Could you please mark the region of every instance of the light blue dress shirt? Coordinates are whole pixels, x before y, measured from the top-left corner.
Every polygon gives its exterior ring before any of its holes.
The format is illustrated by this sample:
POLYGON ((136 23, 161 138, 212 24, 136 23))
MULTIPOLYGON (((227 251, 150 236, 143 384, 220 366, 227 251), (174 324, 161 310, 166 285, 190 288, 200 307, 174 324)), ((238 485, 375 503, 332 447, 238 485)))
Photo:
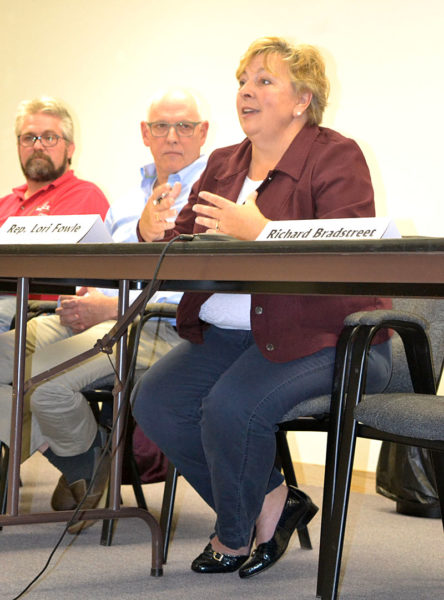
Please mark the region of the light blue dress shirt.
MULTIPOLYGON (((154 162, 141 168, 142 179, 140 188, 134 190, 119 200, 112 204, 106 216, 105 223, 115 242, 138 242, 136 231, 137 223, 146 204, 153 191, 153 187, 157 176, 154 162)), ((192 163, 180 171, 169 176, 168 183, 172 186, 177 182, 181 183, 181 191, 173 207, 179 212, 187 202, 193 184, 199 178, 207 163, 207 157, 202 155, 192 163)))
MULTIPOLYGON (((141 214, 152 192, 157 176, 155 164, 151 163, 141 168, 142 179, 140 187, 134 190, 112 204, 106 216, 105 223, 115 242, 121 243, 132 242, 138 242, 136 227, 141 214)), ((192 163, 180 171, 169 176, 168 183, 172 186, 177 182, 181 182, 181 191, 173 207, 179 212, 187 202, 193 184, 199 178, 207 163, 207 157, 202 155, 192 163)), ((150 301, 178 304, 182 295, 178 292, 157 292, 150 301)), ((108 295, 116 295, 118 291, 101 289, 102 292, 108 295)), ((140 292, 131 292, 130 298, 132 302, 140 292)))

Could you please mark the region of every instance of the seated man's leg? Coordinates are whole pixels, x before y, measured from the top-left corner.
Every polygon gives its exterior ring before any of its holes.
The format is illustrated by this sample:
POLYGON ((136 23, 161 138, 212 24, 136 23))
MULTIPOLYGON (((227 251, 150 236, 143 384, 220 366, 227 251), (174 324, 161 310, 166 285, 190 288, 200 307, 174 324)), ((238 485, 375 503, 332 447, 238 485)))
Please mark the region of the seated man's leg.
MULTIPOLYGON (((38 423, 42 436, 40 440, 36 439, 34 449, 44 441, 50 446, 43 454, 63 473, 51 500, 53 508, 61 510, 70 510, 81 500, 89 483, 101 449, 101 437, 98 432, 97 424, 90 408, 81 391, 96 380, 113 374, 114 357, 102 353, 37 386, 31 395, 31 410, 38 423)), ((93 346, 97 340, 110 330, 114 322, 107 321, 89 329, 69 339, 52 345, 42 353, 37 352, 34 357, 34 368, 40 372, 93 346)), ((180 340, 176 332, 169 323, 162 323, 149 322, 142 332, 138 355, 137 368, 145 368, 150 365, 180 340)), ((96 506, 106 486, 109 462, 108 457, 99 469, 97 479, 83 505, 86 508, 96 506)), ((71 527, 69 531, 74 532, 82 527, 71 527)))
MULTIPOLYGON (((57 455, 67 457, 83 453, 89 449, 95 437, 97 426, 91 410, 81 391, 96 380, 113 374, 114 355, 99 354, 40 384, 33 391, 31 397, 31 409, 39 424, 43 438, 35 443, 46 441, 57 455)), ((42 372, 93 347, 97 340, 110 330, 114 322, 106 321, 68 339, 50 345, 42 352, 36 352, 33 357, 33 372, 37 373, 42 372)), ((146 325, 142 333, 137 362, 137 368, 147 368, 176 344, 180 339, 175 330, 169 323, 162 322, 158 324, 153 322, 146 325)))
MULTIPOLYGON (((12 385, 14 361, 15 329, 0 334, 0 439, 9 447, 10 441, 10 432, 12 393, 12 385)), ((33 353, 55 342, 72 336, 72 331, 68 328, 61 325, 57 315, 35 317, 27 323, 26 354, 27 358, 26 365, 25 380, 36 373, 33 364, 33 353)), ((25 406, 23 426, 23 444, 22 459, 29 457, 31 419, 29 408, 29 395, 25 400, 25 406)))
MULTIPOLYGON (((62 475, 52 500, 53 508, 63 510, 73 509, 83 496, 88 486, 98 458, 101 452, 102 441, 94 415, 81 390, 95 380, 113 373, 114 356, 101 353, 41 383, 32 390, 30 402, 32 414, 38 425, 39 436, 33 436, 31 452, 43 446, 50 446, 43 452, 49 461, 61 471, 62 475)), ((107 333, 113 327, 114 321, 106 321, 70 338, 54 343, 40 352, 36 352, 33 357, 33 369, 37 372, 42 372, 93 347, 97 340, 107 333)), ((91 508, 97 504, 105 488, 108 475, 109 457, 104 462, 94 486, 84 507, 91 508)))
POLYGON ((15 315, 16 311, 16 297, 12 295, 2 295, 0 298, 0 333, 7 331, 10 329, 12 319, 15 315))

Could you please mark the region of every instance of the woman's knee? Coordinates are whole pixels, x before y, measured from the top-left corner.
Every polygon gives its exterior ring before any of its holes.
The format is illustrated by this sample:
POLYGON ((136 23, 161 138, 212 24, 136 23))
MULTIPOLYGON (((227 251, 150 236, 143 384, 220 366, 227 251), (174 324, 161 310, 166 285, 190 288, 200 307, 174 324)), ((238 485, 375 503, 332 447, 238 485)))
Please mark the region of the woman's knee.
POLYGON ((152 437, 160 422, 164 420, 164 416, 168 409, 168 397, 163 394, 162 386, 158 386, 151 375, 149 370, 136 382, 132 392, 131 399, 132 413, 136 421, 141 427, 145 434, 152 437))
POLYGON ((131 395, 131 401, 132 409, 134 416, 144 412, 146 408, 149 410, 152 398, 152 394, 150 390, 150 383, 147 379, 148 373, 147 371, 136 383, 133 388, 131 395))
POLYGON ((221 396, 213 390, 203 400, 201 407, 200 422, 201 420, 202 431, 204 436, 222 438, 227 436, 230 440, 236 431, 241 431, 245 429, 252 418, 251 412, 248 408, 247 404, 242 402, 241 398, 235 396, 233 393, 229 396, 225 395, 221 396))

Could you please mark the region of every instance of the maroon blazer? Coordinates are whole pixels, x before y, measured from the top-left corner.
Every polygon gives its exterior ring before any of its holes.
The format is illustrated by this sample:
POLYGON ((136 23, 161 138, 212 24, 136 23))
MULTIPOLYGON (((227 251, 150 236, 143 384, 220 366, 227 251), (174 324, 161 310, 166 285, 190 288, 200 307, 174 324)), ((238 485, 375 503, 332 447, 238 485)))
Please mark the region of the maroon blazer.
MULTIPOLYGON (((316 126, 305 126, 294 139, 282 158, 258 189, 257 205, 264 216, 272 220, 320 219, 375 216, 373 188, 368 167, 359 146, 353 141, 330 129, 316 126)), ((355 311, 387 308, 391 306, 390 300, 368 297, 343 297, 252 294, 251 307, 251 327, 254 338, 263 355, 273 362, 285 362, 312 354, 325 347, 335 346, 346 316, 355 311)), ((193 187, 187 204, 178 215, 175 229, 168 232, 165 241, 180 233, 201 232, 207 229, 194 223, 196 214, 190 208, 197 202, 199 191, 208 191, 236 201, 248 172, 251 156, 251 142, 247 139, 240 144, 219 149, 213 152, 201 177, 193 187)), ((180 336, 198 344, 203 341, 202 332, 207 325, 199 319, 199 308, 211 294, 185 293, 178 308, 177 327, 180 336)), ((387 339, 387 334, 381 334, 376 341, 387 339)))

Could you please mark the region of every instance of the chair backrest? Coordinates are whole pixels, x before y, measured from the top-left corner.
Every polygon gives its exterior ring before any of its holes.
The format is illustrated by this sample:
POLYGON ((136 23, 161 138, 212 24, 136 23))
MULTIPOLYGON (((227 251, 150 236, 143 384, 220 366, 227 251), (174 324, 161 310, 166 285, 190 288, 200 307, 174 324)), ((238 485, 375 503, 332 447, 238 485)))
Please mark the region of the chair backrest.
MULTIPOLYGON (((432 355, 436 379, 438 381, 440 377, 444 358, 444 299, 397 298, 393 300, 393 309, 411 313, 421 317, 427 321, 429 325, 428 333, 432 350, 432 355)), ((409 392, 413 390, 402 342, 399 336, 395 333, 392 339, 392 346, 393 362, 392 377, 384 393, 409 392)))
MULTIPOLYGON (((444 359, 444 299, 414 298, 395 298, 392 305, 395 310, 411 313, 425 319, 429 325, 428 333, 431 345, 435 373, 437 381, 439 380, 444 359)), ((391 378, 384 393, 413 392, 409 370, 402 341, 398 334, 394 333, 392 340, 393 365, 391 378)), ((282 418, 282 423, 297 419, 302 416, 313 415, 323 415, 329 413, 330 397, 328 395, 304 401, 293 408, 282 418)))

